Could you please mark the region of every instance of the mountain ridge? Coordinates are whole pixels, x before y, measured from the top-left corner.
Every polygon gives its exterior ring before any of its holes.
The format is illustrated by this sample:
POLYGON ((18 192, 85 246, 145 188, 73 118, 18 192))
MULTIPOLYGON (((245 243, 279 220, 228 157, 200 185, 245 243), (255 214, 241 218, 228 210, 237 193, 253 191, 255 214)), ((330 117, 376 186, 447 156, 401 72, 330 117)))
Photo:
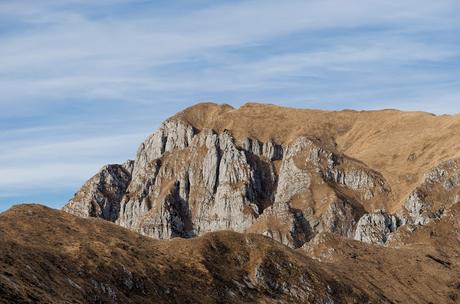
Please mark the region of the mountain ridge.
POLYGON ((0 214, 0 303, 290 303, 456 303, 460 298, 460 145, 460 116, 436 116, 425 113, 409 113, 390 110, 374 112, 301 110, 267 105, 249 104, 236 109, 230 106, 205 103, 188 108, 168 119, 140 145, 135 160, 105 166, 85 183, 60 211, 37 205, 18 205, 0 214))
POLYGON ((460 188, 459 167, 442 168, 447 160, 456 165, 460 152, 460 144, 455 140, 460 133, 460 120, 456 116, 440 117, 418 112, 402 112, 390 110, 369 112, 304 110, 250 103, 236 109, 226 104, 202 103, 186 109, 168 119, 139 146, 136 159, 119 167, 109 166, 88 181, 64 209, 71 213, 88 216, 99 216, 154 238, 191 237, 211 231, 230 229, 241 232, 248 231, 264 234, 292 247, 300 247, 322 231, 330 232, 372 243, 385 243, 401 225, 425 224, 442 215, 445 209, 456 202, 460 188), (439 194, 450 198, 442 204, 434 204, 417 186, 425 184, 436 188, 439 194), (121 178, 111 171, 122 170, 127 178, 121 178))

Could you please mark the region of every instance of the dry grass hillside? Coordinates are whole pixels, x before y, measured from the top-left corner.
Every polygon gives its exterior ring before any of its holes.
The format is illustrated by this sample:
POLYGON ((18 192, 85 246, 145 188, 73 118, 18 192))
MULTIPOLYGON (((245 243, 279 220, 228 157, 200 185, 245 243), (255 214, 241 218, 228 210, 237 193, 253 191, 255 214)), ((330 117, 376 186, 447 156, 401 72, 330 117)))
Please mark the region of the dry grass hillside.
POLYGON ((272 240, 259 235, 249 235, 227 232, 212 233, 192 240, 178 239, 167 241, 157 241, 100 219, 85 219, 39 205, 20 205, 0 214, 0 303, 270 303, 277 302, 324 303, 331 301, 345 303, 366 302, 368 298, 364 291, 326 269, 322 269, 319 263, 272 240))
POLYGON ((178 113, 173 119, 185 120, 199 130, 209 128, 219 131, 228 130, 239 140, 249 136, 264 142, 270 139, 280 144, 286 144, 301 135, 316 137, 329 146, 334 146, 340 152, 365 163, 371 168, 383 174, 391 186, 394 198, 389 211, 394 211, 400 206, 402 201, 421 179, 424 172, 433 167, 441 161, 460 156, 460 115, 447 115, 439 116, 422 112, 403 112, 396 110, 366 111, 326 111, 289 108, 272 105, 250 103, 235 109, 228 105, 219 105, 212 103, 202 103, 178 113))
POLYGON ((459 227, 458 219, 459 206, 453 208, 453 215, 432 223, 411 234, 402 234, 388 247, 369 245, 323 233, 301 249, 294 250, 263 236, 225 231, 207 234, 193 239, 153 240, 103 220, 94 218, 86 219, 38 205, 22 205, 14 207, 0 215, 0 303, 427 303, 457 303, 460 298, 459 227))

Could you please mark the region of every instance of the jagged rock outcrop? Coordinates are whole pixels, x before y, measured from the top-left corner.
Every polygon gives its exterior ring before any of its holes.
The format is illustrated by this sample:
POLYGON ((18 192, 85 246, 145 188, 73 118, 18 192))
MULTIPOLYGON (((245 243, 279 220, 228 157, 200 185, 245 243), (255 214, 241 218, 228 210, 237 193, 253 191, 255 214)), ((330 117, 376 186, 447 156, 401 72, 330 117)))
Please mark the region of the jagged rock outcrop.
POLYGON ((200 234, 204 232, 228 229, 242 231, 248 227, 259 213, 259 208, 255 200, 258 188, 244 150, 237 147, 230 133, 217 134, 210 130, 205 130, 193 137, 183 137, 181 141, 167 132, 191 134, 181 130, 193 130, 183 124, 173 124, 178 130, 171 127, 171 123, 167 122, 168 128, 160 128, 159 132, 164 140, 158 144, 168 147, 175 146, 174 151, 168 152, 169 148, 159 149, 149 141, 161 137, 155 134, 141 146, 135 164, 132 181, 121 204, 120 217, 117 223, 145 234, 159 238, 169 238, 175 236, 190 236, 200 234), (145 149, 146 145, 161 154, 157 159, 150 159, 159 154, 151 154, 145 149), (169 138, 173 138, 174 144, 168 145, 169 138), (173 234, 169 226, 176 227, 173 234), (171 211, 174 215, 171 219, 171 211))
POLYGON ((364 242, 372 244, 378 244, 382 245, 386 243, 391 233, 395 232, 398 226, 398 219, 393 215, 387 213, 381 210, 375 212, 366 214, 362 216, 358 222, 354 236, 354 239, 364 242))
MULTIPOLYGON (((249 137, 237 141, 229 130, 218 133, 209 129, 199 130, 181 120, 171 119, 166 122, 140 146, 132 170, 132 176, 127 175, 126 182, 116 189, 110 188, 113 192, 112 201, 106 199, 102 205, 111 210, 109 214, 86 211, 91 205, 91 197, 97 195, 89 194, 89 199, 83 194, 95 192, 85 190, 86 184, 77 196, 87 199, 80 204, 74 199, 63 209, 82 216, 99 216, 146 235, 161 239, 176 237, 190 237, 213 231, 230 229, 238 232, 253 231, 270 236, 292 247, 299 247, 319 232, 326 231, 352 237, 356 223, 366 209, 384 202, 390 191, 383 177, 359 162, 342 155, 315 138, 300 137, 293 142, 284 146, 271 141, 263 142, 249 137)), ((100 173, 88 182, 97 190, 98 176, 105 174, 106 168, 100 173)))
POLYGON ((133 168, 133 161, 128 161, 121 165, 106 165, 96 175, 86 182, 63 209, 63 210, 76 215, 84 217, 99 217, 110 221, 114 221, 119 217, 120 203, 130 182, 133 168))
POLYGON ((383 211, 365 214, 359 221, 356 228, 354 239, 368 243, 377 244, 385 244, 393 235, 399 226, 407 225, 410 232, 415 229, 413 226, 425 225, 436 219, 440 218, 448 212, 449 208, 460 201, 460 159, 452 159, 441 163, 428 171, 424 174, 422 182, 411 192, 405 200, 402 208, 395 214, 389 214, 383 211))
MULTIPOLYGON (((164 122, 159 129, 146 139, 139 148, 135 160, 122 166, 113 165, 103 168, 97 175, 90 179, 63 210, 85 217, 100 217, 146 235, 160 239, 198 236, 208 232, 228 229, 240 232, 254 232, 269 236, 291 247, 300 247, 320 232, 328 232, 374 244, 384 244, 400 225, 422 225, 440 216, 445 208, 460 199, 460 173, 458 160, 447 161, 426 173, 424 181, 404 200, 404 208, 394 208, 396 197, 385 176, 360 161, 345 154, 343 150, 350 150, 350 143, 343 143, 343 137, 354 130, 353 121, 345 117, 350 113, 337 114, 346 122, 325 119, 325 124, 316 126, 305 122, 309 127, 298 132, 286 131, 287 137, 280 137, 278 130, 269 125, 264 125, 271 134, 233 124, 241 117, 232 116, 232 121, 224 125, 219 123, 219 115, 232 112, 232 108, 206 104, 202 110, 182 112, 164 122), (401 210, 392 215, 380 210, 401 210)), ((274 115, 253 116, 256 122, 284 119, 284 114, 274 115)), ((405 159, 412 164, 420 159, 416 156, 405 159)), ((285 125, 279 127, 282 131, 291 124, 288 118, 285 125)), ((359 134, 349 136, 354 144, 359 134)), ((392 159, 398 159, 398 154, 393 154, 392 159)), ((391 184, 400 190, 400 184, 391 184)), ((253 121, 245 120, 248 125, 253 121)))
POLYGON ((405 224, 420 225, 424 225, 437 218, 443 215, 445 209, 460 201, 460 159, 451 159, 441 163, 424 174, 424 178, 422 182, 409 196, 404 203, 404 207, 399 214, 405 224))
POLYGON ((353 235, 356 223, 366 209, 385 200, 391 191, 382 176, 366 167, 362 164, 338 153, 327 149, 319 140, 305 137, 300 137, 287 147, 283 157, 273 206, 268 209, 251 230, 272 237, 283 243, 292 247, 299 247, 319 232, 326 231, 350 237, 353 235))

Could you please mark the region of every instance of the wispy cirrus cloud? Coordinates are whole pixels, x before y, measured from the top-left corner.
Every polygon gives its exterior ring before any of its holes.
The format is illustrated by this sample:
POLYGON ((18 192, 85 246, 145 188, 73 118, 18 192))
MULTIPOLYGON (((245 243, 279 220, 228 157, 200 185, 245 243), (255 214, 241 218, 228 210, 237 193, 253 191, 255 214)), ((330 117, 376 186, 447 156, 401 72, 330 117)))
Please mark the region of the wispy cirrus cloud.
MULTIPOLYGON (((133 159, 138 144, 144 140, 145 133, 122 134, 88 135, 82 138, 72 139, 55 136, 48 138, 36 138, 27 136, 20 130, 14 130, 0 137, 1 143, 8 143, 0 145, 0 209, 4 209, 6 202, 16 198, 23 198, 28 201, 28 193, 37 196, 61 191, 65 190, 69 195, 79 187, 83 180, 92 176, 97 170, 108 162, 123 163, 128 157, 133 159), (15 137, 11 138, 12 133, 16 133, 15 137)), ((42 130, 28 130, 23 131, 41 134, 42 130)))

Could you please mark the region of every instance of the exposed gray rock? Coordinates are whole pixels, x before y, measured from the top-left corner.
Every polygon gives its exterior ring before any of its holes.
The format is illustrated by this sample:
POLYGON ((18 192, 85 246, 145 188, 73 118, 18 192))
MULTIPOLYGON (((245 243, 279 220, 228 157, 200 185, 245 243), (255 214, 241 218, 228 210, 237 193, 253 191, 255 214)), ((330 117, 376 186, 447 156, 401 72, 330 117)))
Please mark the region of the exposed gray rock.
MULTIPOLYGON (((141 165, 148 153, 140 149, 135 172, 127 193, 122 202, 121 213, 118 224, 156 238, 168 238, 176 236, 188 237, 210 231, 229 229, 243 231, 251 225, 260 212, 256 201, 261 191, 260 180, 254 177, 254 171, 249 164, 244 150, 240 150, 235 144, 230 133, 225 132, 218 135, 210 130, 203 130, 198 134, 185 140, 183 145, 174 149, 173 153, 165 154, 149 163, 141 165)), ((177 128, 191 130, 180 124, 176 124, 177 128)))
MULTIPOLYGON (((181 120, 168 120, 139 147, 136 160, 118 167, 129 177, 116 190, 116 199, 96 204, 106 211, 108 204, 113 207, 107 216, 107 211, 91 212, 91 200, 85 198, 81 203, 69 202, 65 209, 82 216, 99 216, 154 238, 189 237, 212 231, 227 229, 238 231, 251 231, 268 235, 292 247, 300 247, 319 232, 325 231, 351 237, 358 220, 364 212, 363 204, 375 204, 384 199, 389 191, 383 177, 360 163, 330 150, 315 138, 301 137, 284 147, 271 141, 263 142, 247 137, 238 145, 229 131, 217 133, 212 130, 197 130, 181 120), (281 160, 279 171, 275 167, 276 160, 281 160)), ((94 179, 89 183, 98 188, 102 180, 94 179)))
POLYGON ((271 237, 291 247, 300 247, 318 233, 324 231, 336 233, 345 236, 352 237, 357 221, 365 211, 362 205, 354 201, 354 197, 360 198, 363 203, 384 197, 389 192, 383 177, 368 169, 364 168, 362 164, 346 158, 322 147, 319 141, 305 137, 299 137, 292 144, 285 148, 281 166, 273 205, 267 209, 258 221, 265 224, 257 232, 271 237), (353 194, 353 197, 346 197, 342 192, 342 188, 353 194), (336 181, 333 177, 339 175, 345 179, 336 181))
POLYGON ((152 161, 141 168, 138 166, 137 170, 133 172, 133 178, 120 204, 120 214, 117 223, 128 228, 133 228, 138 221, 151 207, 148 198, 149 193, 152 191, 157 179, 157 176, 161 167, 161 161, 157 159, 152 161))
POLYGON ((407 212, 407 216, 404 217, 404 223, 407 223, 417 225, 424 225, 430 222, 433 217, 431 210, 431 206, 425 199, 424 194, 417 191, 413 191, 409 196, 407 200, 405 201, 404 206, 407 212))
POLYGON ((133 176, 137 176, 138 172, 144 166, 152 161, 161 157, 165 152, 169 152, 175 149, 183 149, 190 144, 195 133, 193 127, 179 120, 167 120, 161 125, 159 129, 146 139, 140 146, 137 153, 137 158, 134 167, 133 176))
MULTIPOLYGON (((210 196, 198 197, 196 203, 196 217, 194 218, 195 230, 199 233, 227 229, 231 229, 237 231, 243 231, 251 225, 259 212, 257 205, 249 200, 251 196, 253 176, 253 172, 248 162, 244 151, 238 149, 234 143, 232 137, 227 131, 218 136, 218 146, 211 145, 205 158, 210 160, 207 171, 203 170, 203 175, 205 187, 210 196)), ((199 180, 196 186, 200 187, 201 183, 199 180)))
POLYGON ((287 203, 296 195, 309 190, 311 179, 311 173, 305 168, 299 168, 295 163, 295 157, 303 150, 312 146, 312 142, 307 139, 302 137, 294 142, 295 143, 288 147, 284 155, 280 171, 278 185, 275 200, 275 204, 287 203))
POLYGON ((122 165, 106 165, 98 173, 85 183, 82 187, 74 196, 62 210, 83 217, 100 217, 110 221, 114 221, 119 217, 120 203, 125 193, 131 179, 132 161, 128 161, 122 165))
POLYGON ((134 168, 134 162, 133 160, 129 160, 125 162, 121 165, 131 176, 134 168))
POLYGON ((424 225, 437 218, 441 217, 447 208, 460 201, 460 159, 451 159, 443 162, 425 173, 422 181, 417 188, 412 191, 404 203, 404 208, 397 214, 401 217, 404 224, 417 225, 424 225))
POLYGON ((194 235, 192 226, 190 208, 189 210, 188 201, 184 189, 187 185, 187 181, 183 181, 174 184, 166 195, 158 200, 156 206, 157 210, 148 217, 144 217, 138 229, 142 234, 161 239, 166 239, 174 237, 190 237, 194 235))
POLYGON ((268 159, 273 161, 274 160, 278 160, 282 159, 283 153, 283 147, 280 145, 273 143, 270 139, 270 141, 264 143, 262 147, 262 155, 266 157, 268 159))
POLYGON ((329 205, 326 211, 323 215, 321 219, 321 226, 317 231, 325 231, 352 238, 357 224, 357 219, 362 212, 364 212, 361 206, 357 206, 350 203, 344 199, 338 199, 329 205))
POLYGON ((398 221, 396 217, 385 212, 379 209, 378 211, 371 213, 366 214, 362 216, 358 222, 355 233, 354 238, 356 240, 372 244, 378 244, 382 245, 386 243, 391 233, 397 230, 398 225, 398 221))
POLYGON ((393 237, 395 232, 400 225, 407 225, 409 230, 414 230, 416 225, 425 225, 447 214, 450 206, 460 201, 460 160, 455 159, 443 162, 425 173, 422 181, 409 195, 405 201, 402 209, 395 215, 391 215, 382 211, 366 214, 359 220, 355 233, 354 238, 364 242, 376 244, 384 244, 393 237))

